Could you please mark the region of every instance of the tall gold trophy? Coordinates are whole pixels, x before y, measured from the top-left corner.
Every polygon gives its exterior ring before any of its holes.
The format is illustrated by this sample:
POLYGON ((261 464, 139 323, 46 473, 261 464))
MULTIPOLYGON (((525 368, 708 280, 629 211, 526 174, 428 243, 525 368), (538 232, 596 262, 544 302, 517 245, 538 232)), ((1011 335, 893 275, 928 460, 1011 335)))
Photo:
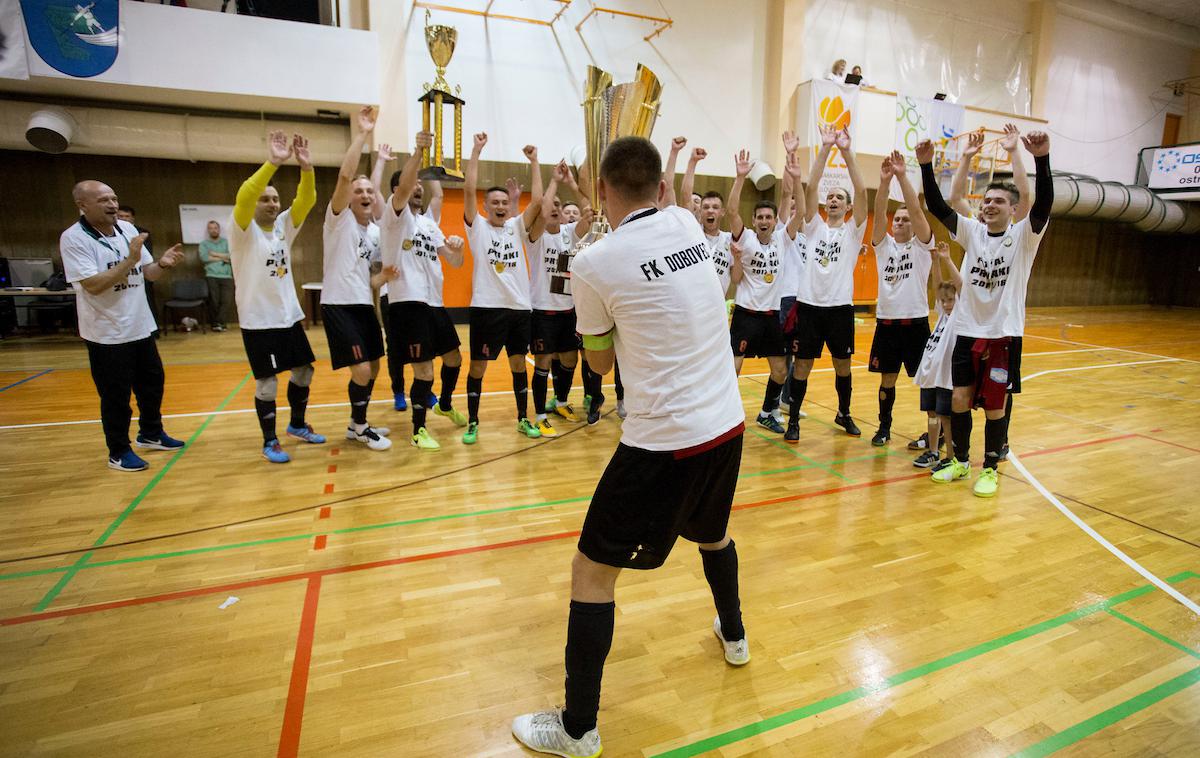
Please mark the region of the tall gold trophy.
POLYGON ((444 76, 446 67, 454 52, 457 35, 456 29, 450 26, 429 24, 430 13, 426 10, 425 38, 427 47, 436 67, 436 78, 432 85, 424 83, 425 93, 418 99, 422 104, 422 127, 424 131, 431 131, 431 109, 433 113, 432 124, 433 142, 430 148, 424 150, 419 175, 421 179, 455 182, 464 180, 462 161, 462 107, 466 102, 457 96, 462 90, 456 84, 453 95, 444 76), (444 164, 443 142, 444 129, 443 106, 450 103, 454 108, 454 159, 452 168, 444 164))
POLYGON ((662 86, 656 75, 644 65, 639 64, 632 82, 612 85, 612 75, 594 66, 588 66, 583 101, 587 169, 588 173, 586 191, 595 214, 591 230, 580 242, 579 247, 584 247, 601 238, 610 230, 598 192, 599 169, 603 153, 610 143, 619 137, 634 136, 649 138, 658 114, 662 90, 662 86))

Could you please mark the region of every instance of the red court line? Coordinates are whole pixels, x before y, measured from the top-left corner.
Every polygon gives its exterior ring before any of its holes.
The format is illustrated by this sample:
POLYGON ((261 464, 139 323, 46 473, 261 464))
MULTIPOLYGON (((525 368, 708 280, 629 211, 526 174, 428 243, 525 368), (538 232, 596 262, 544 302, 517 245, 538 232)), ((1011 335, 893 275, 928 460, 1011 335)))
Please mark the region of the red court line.
POLYGON ((332 483, 325 484, 323 494, 332 494, 334 491, 334 484, 332 483))
POLYGON ((316 575, 309 579, 306 592, 296 645, 291 676, 277 755, 281 757, 294 758, 298 753, 310 665, 318 602, 321 586, 321 575, 316 575))
MULTIPOLYGON (((245 581, 101 603, 0 619, 0 626, 11 626, 42 620, 79 615, 121 608, 233 591, 299 580, 411 563, 578 537, 580 531, 569 531, 522 539, 342 566, 250 580, 245 581)), ((841 486, 812 492, 735 505, 734 511, 805 499, 929 476, 927 471, 905 476, 841 486)), ((1141 436, 1132 433, 1040 450, 1025 454, 1026 458, 1141 436)))
POLYGON ((331 511, 330 506, 323 506, 319 511, 318 519, 324 519, 329 518, 331 511))
POLYGON ((1136 436, 1149 440, 1176 447, 1200 454, 1200 449, 1190 447, 1180 444, 1155 437, 1152 437, 1145 434, 1137 434, 1136 436))
POLYGON ((324 550, 326 546, 327 542, 327 535, 322 534, 316 536, 314 544, 314 550, 324 550))
POLYGON ((328 473, 332 474, 337 472, 337 465, 335 464, 331 464, 328 466, 327 473, 328 473))

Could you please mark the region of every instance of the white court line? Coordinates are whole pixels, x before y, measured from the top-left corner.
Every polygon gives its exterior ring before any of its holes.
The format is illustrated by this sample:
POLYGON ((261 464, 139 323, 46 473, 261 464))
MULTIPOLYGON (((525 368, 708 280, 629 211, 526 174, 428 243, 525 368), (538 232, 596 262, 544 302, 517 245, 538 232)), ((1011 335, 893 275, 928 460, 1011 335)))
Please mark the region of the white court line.
POLYGON ((1113 350, 1157 358, 1168 358, 1178 361, 1192 363, 1200 363, 1200 361, 1184 358, 1165 356, 1164 355, 1116 347, 1105 346, 1059 338, 1054 338, 1037 335, 1026 335, 1026 339, 1038 339, 1099 349, 1113 350))
POLYGON ((1162 358, 1155 360, 1139 361, 1105 364, 1100 364, 1078 367, 1073 367, 1044 370, 1022 378, 1022 383, 1047 374, 1071 372, 1103 368, 1143 365, 1170 362, 1175 362, 1182 359, 1170 358, 1162 358))

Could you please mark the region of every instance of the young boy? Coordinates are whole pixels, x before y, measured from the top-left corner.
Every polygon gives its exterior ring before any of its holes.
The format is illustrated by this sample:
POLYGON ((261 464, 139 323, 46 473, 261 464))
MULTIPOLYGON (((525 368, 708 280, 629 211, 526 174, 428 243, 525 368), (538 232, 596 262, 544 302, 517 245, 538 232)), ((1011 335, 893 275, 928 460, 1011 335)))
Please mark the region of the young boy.
POLYGON ((940 242, 934 251, 935 311, 938 315, 938 323, 927 341, 921 362, 913 381, 920 387, 920 409, 928 414, 927 438, 930 446, 912 462, 915 467, 928 468, 949 463, 952 453, 939 463, 942 439, 950 440, 950 421, 952 389, 950 356, 955 339, 952 314, 962 282, 961 276, 950 257, 948 243, 940 242), (943 263, 949 269, 949 279, 943 280, 943 263))

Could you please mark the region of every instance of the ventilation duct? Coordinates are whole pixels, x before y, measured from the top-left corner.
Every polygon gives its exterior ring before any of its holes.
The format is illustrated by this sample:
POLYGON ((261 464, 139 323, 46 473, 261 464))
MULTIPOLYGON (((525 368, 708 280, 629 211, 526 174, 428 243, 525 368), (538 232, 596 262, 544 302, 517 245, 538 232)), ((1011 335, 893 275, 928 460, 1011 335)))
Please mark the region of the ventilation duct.
POLYGON ((1091 177, 1075 174, 1055 174, 1054 179, 1054 201, 1051 216, 1075 219, 1091 219, 1129 223, 1141 231, 1166 234, 1188 234, 1200 232, 1200 203, 1182 202, 1164 199, 1145 187, 1114 182, 1101 182, 1091 177))

